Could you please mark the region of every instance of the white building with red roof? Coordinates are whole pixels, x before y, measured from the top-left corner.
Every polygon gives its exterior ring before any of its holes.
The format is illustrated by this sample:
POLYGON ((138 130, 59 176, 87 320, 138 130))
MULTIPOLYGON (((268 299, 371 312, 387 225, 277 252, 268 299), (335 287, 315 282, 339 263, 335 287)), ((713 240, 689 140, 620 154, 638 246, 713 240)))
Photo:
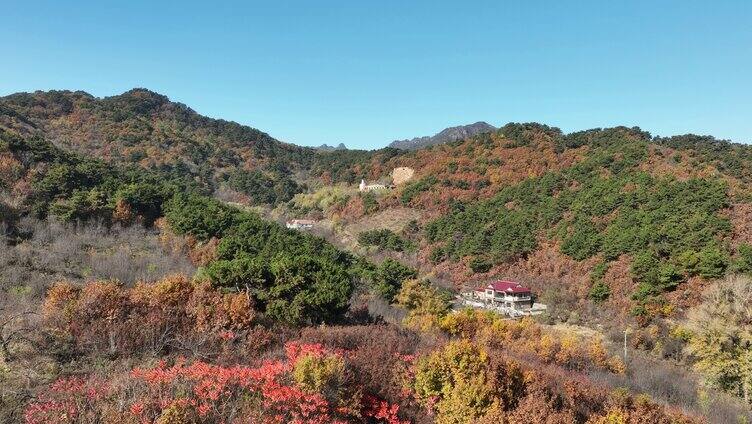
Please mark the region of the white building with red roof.
POLYGON ((517 311, 529 311, 533 306, 533 298, 531 290, 517 282, 511 281, 498 280, 494 282, 489 283, 484 287, 479 288, 474 291, 473 297, 488 306, 495 307, 517 311))

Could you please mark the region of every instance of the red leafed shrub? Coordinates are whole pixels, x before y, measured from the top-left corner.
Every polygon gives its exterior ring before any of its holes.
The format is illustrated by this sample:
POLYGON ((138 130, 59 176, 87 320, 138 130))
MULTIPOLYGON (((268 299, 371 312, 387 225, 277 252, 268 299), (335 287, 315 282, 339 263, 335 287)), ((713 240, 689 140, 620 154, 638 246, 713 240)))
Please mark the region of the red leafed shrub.
POLYGON ((41 393, 34 402, 27 407, 24 417, 27 424, 86 422, 96 421, 100 416, 91 408, 109 394, 109 384, 97 379, 85 379, 74 377, 58 380, 41 393))
POLYGON ((26 424, 85 422, 182 423, 322 423, 371 422, 402 423, 398 416, 399 407, 362 390, 350 381, 347 386, 339 387, 340 400, 331 401, 323 394, 298 384, 292 374, 298 363, 304 359, 331 357, 346 362, 346 353, 328 350, 317 344, 302 344, 288 343, 285 347, 286 359, 264 362, 256 367, 242 365, 224 366, 198 361, 190 363, 180 359, 170 366, 163 361, 152 367, 134 369, 130 372, 104 381, 94 377, 87 379, 72 378, 59 380, 37 396, 25 411, 26 424))

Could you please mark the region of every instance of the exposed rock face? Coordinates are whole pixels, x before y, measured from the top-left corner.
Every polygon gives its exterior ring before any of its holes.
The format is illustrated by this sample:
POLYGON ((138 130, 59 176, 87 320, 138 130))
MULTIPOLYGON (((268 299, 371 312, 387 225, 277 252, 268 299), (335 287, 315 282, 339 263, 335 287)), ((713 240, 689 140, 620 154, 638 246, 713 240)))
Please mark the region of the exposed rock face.
POLYGON ((347 150, 347 148, 344 143, 340 143, 336 146, 331 146, 326 144, 322 144, 322 145, 315 148, 316 150, 325 151, 343 150, 347 150))
POLYGON ((417 137, 410 140, 395 140, 388 145, 391 147, 406 150, 414 150, 434 145, 441 144, 466 138, 480 133, 493 131, 497 128, 483 121, 471 124, 447 128, 432 136, 417 137))
POLYGON ((400 185, 405 183, 409 181, 413 178, 414 174, 414 169, 407 167, 398 167, 393 169, 392 174, 392 180, 394 185, 400 185))

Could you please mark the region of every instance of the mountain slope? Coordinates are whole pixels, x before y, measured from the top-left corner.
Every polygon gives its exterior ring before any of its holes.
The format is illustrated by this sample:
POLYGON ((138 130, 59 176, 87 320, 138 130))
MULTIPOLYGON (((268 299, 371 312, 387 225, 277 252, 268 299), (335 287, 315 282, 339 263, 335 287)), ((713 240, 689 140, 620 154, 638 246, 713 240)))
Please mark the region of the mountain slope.
POLYGON ((414 181, 385 194, 351 197, 343 206, 330 208, 329 214, 344 222, 393 208, 408 207, 421 211, 418 260, 424 270, 441 276, 456 287, 470 287, 493 278, 518 278, 534 288, 555 311, 619 311, 643 319, 676 314, 696 303, 705 283, 728 272, 752 272, 745 253, 752 244, 752 190, 752 147, 704 137, 689 135, 656 139, 638 128, 615 127, 564 134, 559 129, 537 124, 508 124, 495 132, 482 134, 460 141, 404 153, 376 152, 350 166, 375 181, 397 166, 415 169, 414 181))
POLYGON ((59 91, 20 93, 0 98, 0 127, 16 131, 26 137, 40 136, 63 148, 118 163, 136 164, 148 169, 157 169, 189 176, 214 189, 235 174, 240 181, 251 178, 271 187, 277 184, 292 186, 292 191, 297 191, 290 179, 291 175, 310 167, 315 150, 280 142, 262 131, 232 122, 201 116, 183 104, 172 102, 165 96, 143 89, 134 89, 117 96, 98 98, 84 92, 59 91))
MULTIPOLYGON (((722 274, 752 272, 752 217, 749 148, 695 135, 656 140, 637 128, 598 129, 569 134, 541 124, 509 124, 497 131, 421 150, 340 151, 310 155, 311 150, 284 145, 255 130, 198 116, 149 92, 132 93, 111 104, 66 91, 60 100, 50 93, 4 100, 0 133, 0 236, 0 260, 18 270, 0 274, 0 315, 4 319, 2 359, 6 389, 0 397, 0 421, 58 422, 72 416, 104 422, 165 419, 222 422, 235 415, 281 422, 300 415, 323 422, 405 422, 465 422, 477 416, 488 422, 599 422, 603 420, 673 422, 726 422, 749 415, 749 407, 731 403, 688 373, 639 354, 620 360, 622 330, 630 325, 630 348, 678 358, 684 345, 700 339, 661 317, 675 317, 722 274), (278 184, 299 172, 323 191, 295 196, 290 207, 325 208, 328 216, 338 215, 337 227, 362 222, 358 242, 422 267, 424 279, 397 261, 386 259, 377 265, 338 249, 311 234, 290 230, 208 196, 213 185, 238 187, 279 200, 278 184), (542 325, 530 319, 515 321, 471 310, 451 314, 451 293, 435 286, 445 277, 458 288, 498 277, 519 278, 551 306, 545 322, 592 323, 591 329, 542 325), (177 267, 188 275, 157 277, 172 268, 153 266, 151 257, 135 252, 101 263, 113 243, 91 243, 76 234, 85 227, 90 237, 108 237, 107 229, 132 231, 144 225, 160 242, 156 248, 187 256, 193 265, 177 267), (206 165, 207 173, 192 173, 183 147, 204 144, 212 161, 224 150, 259 155, 218 170, 206 165), (416 178, 392 190, 361 193, 351 185, 330 183, 364 176, 386 180, 395 166, 412 167, 416 178), (170 155, 162 165, 122 157, 122 150, 136 145, 158 151, 163 142, 170 155), (405 225, 377 231, 388 216, 404 216, 405 225), (46 285, 68 269, 76 269, 75 281, 46 285), (157 281, 129 285, 145 268, 157 281), (46 276, 35 290, 24 267, 46 276), (98 152, 117 165, 69 150, 98 152), (96 269, 67 262, 89 256, 96 269), (642 327, 624 319, 630 310, 642 327), (121 282, 98 279, 131 275, 121 282), (124 273, 103 273, 116 264, 124 273), (50 246, 47 261, 38 246, 50 246), (38 249, 29 257, 30 239, 38 249), (65 98, 83 96, 68 106, 65 98), (206 387, 225 394, 216 397, 206 387)), ((720 352, 730 370, 746 359, 742 350, 738 360, 720 352)), ((727 328, 725 345, 737 342, 732 328, 727 328)), ((739 395, 738 386, 714 386, 739 395)))
POLYGON ((432 136, 416 137, 412 139, 396 140, 391 142, 388 147, 406 150, 413 150, 463 139, 482 133, 495 130, 496 128, 489 124, 481 121, 471 124, 452 127, 447 128, 432 136))
MULTIPOLYGON (((745 245, 752 244, 752 210, 749 184, 752 180, 752 147, 691 135, 656 139, 638 128, 615 127, 564 134, 558 129, 538 124, 514 124, 447 143, 409 151, 391 148, 374 151, 339 150, 322 152, 279 142, 263 132, 234 123, 203 117, 181 104, 142 88, 102 100, 81 92, 41 92, 13 95, 0 99, 0 125, 29 138, 42 137, 65 149, 99 157, 113 162, 134 164, 198 183, 207 192, 228 188, 244 194, 246 203, 279 204, 306 190, 301 180, 322 184, 387 179, 393 168, 406 166, 415 170, 413 181, 389 193, 347 196, 332 203, 327 213, 348 224, 365 215, 399 206, 421 210, 423 231, 413 235, 419 247, 419 262, 425 270, 441 273, 457 287, 497 276, 521 277, 540 293, 558 286, 583 308, 593 299, 622 311, 650 317, 664 301, 681 308, 695 303, 701 281, 736 267, 745 245), (648 270, 637 270, 640 260, 648 270)), ((491 128, 485 123, 448 129, 431 139, 445 139, 491 128)))

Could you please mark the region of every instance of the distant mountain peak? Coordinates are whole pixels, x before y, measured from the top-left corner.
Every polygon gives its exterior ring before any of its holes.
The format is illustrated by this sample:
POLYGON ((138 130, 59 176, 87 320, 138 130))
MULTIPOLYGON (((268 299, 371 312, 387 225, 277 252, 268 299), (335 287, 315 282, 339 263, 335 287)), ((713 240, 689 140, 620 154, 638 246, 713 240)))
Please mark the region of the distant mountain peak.
POLYGON ((331 146, 325 143, 315 148, 316 150, 325 151, 346 150, 347 150, 347 148, 344 143, 340 143, 336 146, 331 146))
POLYGON ((396 140, 390 143, 389 147, 405 150, 414 150, 426 147, 458 140, 473 136, 480 133, 495 131, 497 128, 483 121, 479 121, 472 124, 451 127, 447 128, 432 136, 417 137, 412 139, 396 140))

